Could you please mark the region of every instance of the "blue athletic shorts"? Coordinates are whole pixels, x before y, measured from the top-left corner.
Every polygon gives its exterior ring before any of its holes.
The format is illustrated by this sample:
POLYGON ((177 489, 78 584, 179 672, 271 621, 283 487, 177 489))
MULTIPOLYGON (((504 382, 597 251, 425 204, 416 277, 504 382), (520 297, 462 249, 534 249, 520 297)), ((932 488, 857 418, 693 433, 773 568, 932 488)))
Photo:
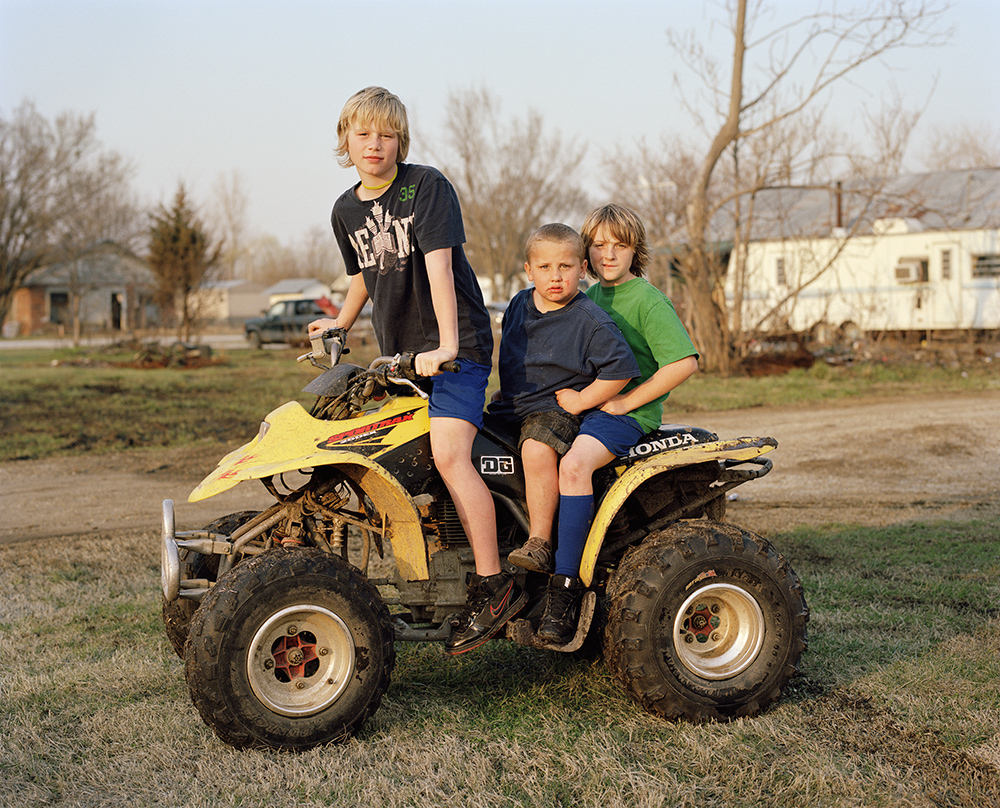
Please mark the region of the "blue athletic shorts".
POLYGON ((629 451, 646 433, 635 419, 630 416, 622 415, 613 415, 600 410, 594 410, 585 415, 579 430, 579 435, 589 435, 602 443, 606 449, 617 457, 627 455, 629 451))
POLYGON ((429 417, 448 417, 468 421, 480 429, 483 424, 483 412, 485 404, 485 394, 491 370, 491 366, 486 366, 463 359, 459 362, 461 369, 458 373, 445 372, 433 377, 429 403, 429 417))

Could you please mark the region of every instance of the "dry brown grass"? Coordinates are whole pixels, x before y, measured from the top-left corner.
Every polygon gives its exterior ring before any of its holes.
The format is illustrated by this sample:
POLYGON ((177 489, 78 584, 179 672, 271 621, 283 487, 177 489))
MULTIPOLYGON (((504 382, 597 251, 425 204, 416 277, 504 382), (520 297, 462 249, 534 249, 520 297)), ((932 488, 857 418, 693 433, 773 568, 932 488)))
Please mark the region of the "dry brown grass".
POLYGON ((831 806, 984 806, 1000 804, 1000 620, 978 619, 917 655, 888 653, 865 674, 839 676, 836 646, 807 655, 805 674, 767 715, 726 725, 667 724, 642 712, 623 695, 602 664, 495 643, 467 657, 448 659, 437 645, 401 646, 395 677, 382 707, 357 740, 296 755, 236 751, 220 743, 200 721, 188 698, 181 667, 162 631, 159 615, 157 537, 151 532, 120 532, 35 544, 0 546, 0 699, 0 805, 51 806, 448 806, 831 806))

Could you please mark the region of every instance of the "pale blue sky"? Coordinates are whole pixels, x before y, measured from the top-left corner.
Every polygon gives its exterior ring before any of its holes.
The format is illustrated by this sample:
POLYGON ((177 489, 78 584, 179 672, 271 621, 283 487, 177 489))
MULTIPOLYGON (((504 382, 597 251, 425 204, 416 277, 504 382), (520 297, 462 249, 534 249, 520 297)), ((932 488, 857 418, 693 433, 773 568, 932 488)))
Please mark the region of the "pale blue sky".
MULTIPOLYGON (((0 0, 0 112, 6 116, 26 98, 50 118, 65 110, 96 114, 98 138, 137 164, 136 188, 151 202, 168 201, 182 179, 198 203, 207 204, 218 175, 238 170, 251 197, 250 226, 290 242, 317 226, 326 228, 333 199, 357 176, 336 166, 333 154, 336 118, 345 99, 356 90, 373 83, 387 86, 407 103, 414 132, 413 160, 429 159, 420 141, 440 139, 444 103, 449 93, 483 85, 501 99, 506 116, 522 116, 530 107, 542 113, 548 129, 590 145, 583 181, 596 189, 598 157, 618 144, 690 131, 692 124, 682 112, 673 77, 683 66, 667 47, 666 28, 699 30, 701 43, 727 57, 731 40, 717 22, 719 4, 660 0, 532 0, 384 0, 374 3, 307 0, 0 0)), ((889 60, 890 71, 869 69, 838 95, 835 108, 844 121, 853 120, 861 103, 877 106, 892 79, 912 106, 922 105, 936 78, 938 82, 921 126, 966 122, 1000 127, 1000 1, 956 0, 945 21, 955 32, 948 46, 898 54, 889 60)), ((778 0, 776 19, 788 17, 807 3, 778 0)))

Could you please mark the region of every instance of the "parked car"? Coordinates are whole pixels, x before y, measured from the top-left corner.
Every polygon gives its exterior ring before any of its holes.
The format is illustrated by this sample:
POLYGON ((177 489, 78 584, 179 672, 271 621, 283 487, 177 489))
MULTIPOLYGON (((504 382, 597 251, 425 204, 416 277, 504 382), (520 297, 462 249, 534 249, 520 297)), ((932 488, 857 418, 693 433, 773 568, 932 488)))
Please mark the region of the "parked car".
POLYGON ((280 301, 272 304, 262 317, 247 319, 245 326, 245 333, 251 345, 258 348, 267 343, 286 343, 291 345, 308 343, 307 327, 310 322, 320 317, 336 317, 339 311, 335 305, 326 298, 318 299, 297 299, 280 301))

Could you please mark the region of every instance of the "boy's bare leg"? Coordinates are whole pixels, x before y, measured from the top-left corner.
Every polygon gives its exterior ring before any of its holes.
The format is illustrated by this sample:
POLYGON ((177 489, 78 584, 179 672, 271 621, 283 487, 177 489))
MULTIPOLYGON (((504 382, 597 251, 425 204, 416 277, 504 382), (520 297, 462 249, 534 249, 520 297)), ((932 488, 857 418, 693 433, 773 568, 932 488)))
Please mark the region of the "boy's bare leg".
POLYGON ((568 496, 584 496, 593 494, 593 473, 613 460, 614 456, 600 441, 589 435, 578 435, 567 453, 560 462, 558 469, 558 485, 560 494, 568 496))
POLYGON ((460 654, 480 646, 498 633, 526 604, 527 596, 513 577, 501 570, 496 532, 496 516, 491 494, 472 464, 471 451, 477 428, 472 424, 461 419, 437 417, 431 419, 430 437, 435 463, 451 495, 473 550, 476 566, 476 576, 468 579, 467 603, 464 610, 452 624, 451 632, 445 643, 445 652, 451 655, 460 654))
POLYGON ((525 478, 526 497, 529 519, 529 536, 542 538, 551 545, 553 525, 559 497, 559 485, 558 456, 555 450, 549 446, 533 439, 527 439, 522 444, 521 455, 525 478))
POLYGON ((430 439, 435 464, 453 499, 461 522, 473 550, 477 573, 484 577, 498 574, 501 570, 497 543, 495 507, 490 492, 472 464, 471 455, 473 442, 478 430, 474 424, 457 418, 436 417, 430 419, 430 439))

